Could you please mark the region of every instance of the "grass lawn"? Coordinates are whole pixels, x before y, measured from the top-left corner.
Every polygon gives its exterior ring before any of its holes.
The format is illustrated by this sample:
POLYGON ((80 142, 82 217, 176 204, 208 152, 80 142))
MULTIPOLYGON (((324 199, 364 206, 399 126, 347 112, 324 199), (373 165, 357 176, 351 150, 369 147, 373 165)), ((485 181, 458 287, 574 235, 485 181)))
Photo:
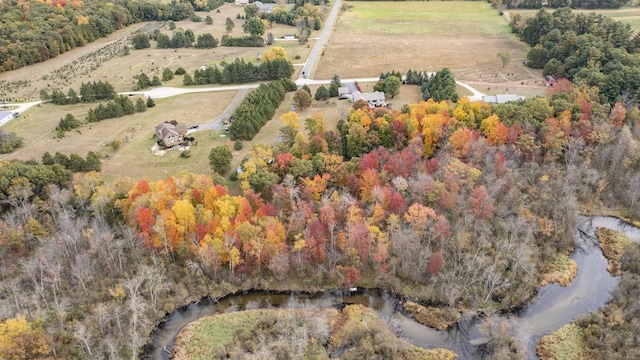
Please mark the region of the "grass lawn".
POLYGON ((97 104, 83 104, 60 106, 49 104, 34 108, 5 126, 3 130, 16 133, 25 139, 25 146, 11 154, 1 155, 0 159, 40 159, 45 150, 53 154, 57 151, 67 154, 76 153, 85 156, 88 151, 98 151, 106 158, 102 158, 102 174, 105 179, 112 180, 118 177, 129 176, 136 179, 147 177, 156 180, 184 170, 201 173, 209 173, 208 154, 211 147, 227 143, 227 138, 221 138, 222 132, 204 131, 193 133, 199 145, 191 148, 191 158, 185 159, 180 157, 180 152, 176 150, 169 151, 163 156, 152 156, 154 127, 162 121, 176 120, 180 123, 191 124, 201 124, 211 121, 221 114, 237 93, 234 91, 192 94, 156 100, 156 107, 149 109, 145 112, 113 119, 107 119, 98 123, 86 124, 77 131, 68 132, 64 139, 55 139, 55 128, 61 118, 70 113, 83 121, 89 108, 97 104), (121 144, 116 152, 106 144, 118 140, 121 144))

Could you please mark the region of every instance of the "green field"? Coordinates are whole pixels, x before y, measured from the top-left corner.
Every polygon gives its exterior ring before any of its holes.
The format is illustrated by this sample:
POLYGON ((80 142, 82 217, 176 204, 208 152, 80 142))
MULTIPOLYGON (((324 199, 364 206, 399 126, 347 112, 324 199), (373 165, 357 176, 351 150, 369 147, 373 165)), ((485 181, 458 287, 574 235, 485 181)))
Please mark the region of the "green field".
POLYGON ((508 25, 504 22, 499 21, 495 9, 485 2, 449 1, 447 2, 349 2, 357 16, 350 17, 346 25, 358 33, 366 33, 420 35, 455 37, 477 36, 486 37, 499 37, 508 36, 510 32, 508 25))

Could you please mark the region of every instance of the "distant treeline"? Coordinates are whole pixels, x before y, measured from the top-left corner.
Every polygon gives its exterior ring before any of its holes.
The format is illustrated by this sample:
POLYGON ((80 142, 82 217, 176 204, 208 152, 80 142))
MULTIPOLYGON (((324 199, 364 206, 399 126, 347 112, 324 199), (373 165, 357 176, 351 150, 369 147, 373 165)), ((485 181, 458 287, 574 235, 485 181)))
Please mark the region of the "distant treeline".
POLYGON ((183 80, 183 85, 224 84, 247 83, 259 81, 275 80, 283 78, 290 78, 293 73, 293 66, 290 61, 283 59, 276 59, 258 64, 253 64, 242 59, 236 59, 230 63, 221 63, 222 69, 217 66, 207 67, 201 70, 196 69, 192 78, 188 73, 183 80))
POLYGON ((542 9, 533 16, 524 19, 518 14, 511 17, 511 25, 514 32, 532 47, 527 55, 527 66, 543 70, 544 74, 557 78, 567 78, 575 83, 597 86, 600 90, 600 99, 603 103, 621 101, 630 101, 634 103, 640 87, 640 56, 636 53, 640 47, 640 36, 634 33, 630 25, 619 22, 603 15, 580 13, 574 13, 567 7, 550 12, 542 9))
POLYGON ((502 0, 502 4, 508 8, 519 8, 538 9, 543 7, 556 8, 568 7, 575 8, 595 9, 602 8, 619 8, 625 5, 630 1, 626 0, 547 0, 543 2, 542 0, 502 0))
MULTIPOLYGON (((543 7, 556 8, 566 7, 591 9, 608 8, 619 8, 629 3, 629 0, 544 0, 501 0, 499 4, 511 9, 517 8, 526 9, 539 9, 543 7)), ((353 1, 390 1, 388 0, 350 0, 353 1)), ((489 0, 494 6, 499 2, 495 0, 489 0)), ((392 1, 415 1, 413 0, 389 0, 392 1)), ((465 0, 468 1, 482 1, 480 0, 465 0)), ((430 0, 422 0, 426 2, 430 0)))
POLYGON ((32 1, 27 2, 10 0, 0 2, 0 12, 2 19, 0 26, 0 72, 17 69, 24 66, 44 61, 72 49, 86 44, 132 24, 144 21, 160 21, 171 20, 176 21, 186 19, 193 15, 194 9, 201 10, 211 10, 223 4, 223 0, 195 0, 176 2, 170 4, 147 0, 114 0, 110 1, 94 0, 58 2, 51 6, 44 2, 32 1))

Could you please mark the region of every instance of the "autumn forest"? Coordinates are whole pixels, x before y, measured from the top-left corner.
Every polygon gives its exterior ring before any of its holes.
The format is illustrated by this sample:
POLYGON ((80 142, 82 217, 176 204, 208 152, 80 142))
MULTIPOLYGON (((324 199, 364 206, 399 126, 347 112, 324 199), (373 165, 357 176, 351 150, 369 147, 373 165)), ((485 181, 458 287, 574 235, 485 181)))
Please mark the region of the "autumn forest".
MULTIPOLYGON (((611 214, 631 221, 640 219, 640 114, 636 99, 638 86, 630 76, 622 89, 606 77, 634 72, 638 59, 634 46, 602 44, 602 53, 618 56, 602 70, 586 58, 583 71, 572 71, 569 59, 553 57, 549 37, 527 35, 534 20, 513 22, 535 51, 546 51, 538 64, 552 75, 567 76, 548 89, 547 96, 494 105, 466 99, 436 101, 429 99, 397 109, 372 108, 363 100, 355 102, 333 130, 322 113, 301 120, 296 112, 287 112, 279 119, 265 120, 281 122, 280 142, 253 146, 239 168, 219 174, 203 168, 202 174, 183 173, 160 180, 122 178, 106 182, 97 171, 69 173, 62 165, 8 159, 0 163, 0 359, 64 358, 136 359, 143 354, 152 329, 167 312, 208 295, 218 297, 249 289, 318 291, 359 287, 381 288, 428 305, 453 308, 480 314, 517 311, 525 306, 557 263, 573 251, 578 214, 611 214), (555 59, 563 68, 551 68, 555 59)), ((622 280, 605 310, 582 317, 575 324, 585 332, 585 354, 594 359, 624 359, 640 357, 638 322, 640 286, 640 249, 634 244, 620 257, 622 280)), ((98 29, 86 29, 80 22, 63 32, 57 53, 72 48, 66 37, 98 37, 135 21, 150 20, 130 6, 130 16, 98 29)), ((506 332, 488 343, 488 358, 522 359, 525 345, 506 332)), ((0 55, 6 71, 46 58, 26 60, 20 48, 13 44, 10 53, 0 55)), ((117 19, 132 1, 116 1, 109 19, 117 19)), ((21 16, 16 6, 10 16, 21 16)))

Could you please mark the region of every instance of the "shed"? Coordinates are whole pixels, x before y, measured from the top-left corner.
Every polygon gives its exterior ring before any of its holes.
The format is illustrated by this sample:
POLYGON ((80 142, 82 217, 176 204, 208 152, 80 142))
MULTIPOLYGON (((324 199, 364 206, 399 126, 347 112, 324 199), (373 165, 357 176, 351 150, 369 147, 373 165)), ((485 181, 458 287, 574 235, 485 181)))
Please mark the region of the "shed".
POLYGON ((486 103, 499 104, 500 104, 513 101, 524 100, 525 98, 524 96, 520 96, 513 94, 498 94, 496 95, 486 95, 482 97, 482 101, 486 103))

